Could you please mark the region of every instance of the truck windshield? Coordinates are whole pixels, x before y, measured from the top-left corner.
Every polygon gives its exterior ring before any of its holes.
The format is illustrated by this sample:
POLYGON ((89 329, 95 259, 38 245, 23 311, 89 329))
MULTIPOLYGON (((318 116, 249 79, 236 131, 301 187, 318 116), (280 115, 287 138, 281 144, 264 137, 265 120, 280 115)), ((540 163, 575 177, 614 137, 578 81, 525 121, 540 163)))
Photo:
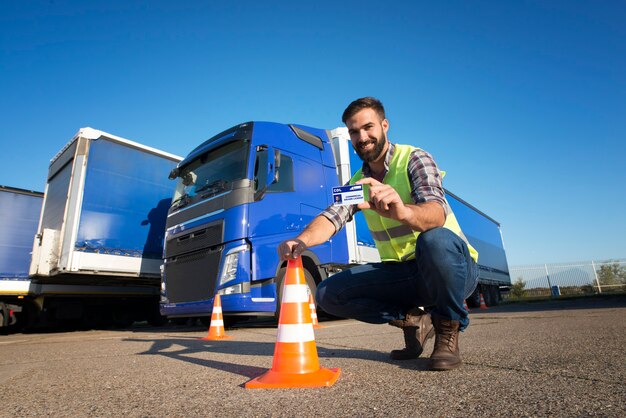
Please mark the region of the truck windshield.
POLYGON ((181 206, 192 201, 211 197, 227 189, 233 181, 246 178, 249 141, 233 141, 201 155, 182 168, 179 175, 179 181, 174 196, 173 205, 181 206))

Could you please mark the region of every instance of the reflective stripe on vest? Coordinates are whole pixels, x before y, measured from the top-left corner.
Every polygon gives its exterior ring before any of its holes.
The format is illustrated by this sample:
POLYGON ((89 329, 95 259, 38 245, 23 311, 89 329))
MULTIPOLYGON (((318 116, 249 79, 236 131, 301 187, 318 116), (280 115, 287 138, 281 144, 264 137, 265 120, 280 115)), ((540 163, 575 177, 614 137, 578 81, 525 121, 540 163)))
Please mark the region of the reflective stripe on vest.
MULTIPOLYGON (((363 210, 368 227, 374 240, 382 261, 401 261, 413 259, 415 250, 416 241, 420 232, 412 230, 409 226, 395 220, 383 217, 372 210, 363 210)), ((383 182, 393 187, 405 203, 414 204, 411 194, 411 189, 408 174, 408 164, 411 154, 416 148, 411 146, 403 145, 395 145, 394 153, 383 182)), ((472 258, 477 261, 478 253, 470 244, 462 232, 457 220, 449 205, 447 206, 448 213, 444 227, 455 233, 466 242, 472 258)), ((354 183, 363 177, 361 168, 351 179, 350 184, 354 183)), ((369 186, 364 185, 364 192, 366 199, 369 194, 369 186)))

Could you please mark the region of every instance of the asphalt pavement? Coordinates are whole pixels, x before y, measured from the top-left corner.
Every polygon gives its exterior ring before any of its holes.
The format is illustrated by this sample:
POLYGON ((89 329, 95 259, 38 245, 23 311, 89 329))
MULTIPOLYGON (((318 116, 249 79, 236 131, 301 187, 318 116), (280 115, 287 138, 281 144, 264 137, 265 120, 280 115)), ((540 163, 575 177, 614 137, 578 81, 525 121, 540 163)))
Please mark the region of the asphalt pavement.
POLYGON ((402 346, 401 331, 387 325, 369 325, 350 320, 322 321, 323 328, 314 331, 320 366, 341 369, 341 375, 333 386, 313 389, 245 389, 244 384, 272 367, 277 327, 263 320, 242 324, 225 332, 233 339, 222 341, 207 341, 200 339, 208 332, 200 326, 169 326, 158 328, 140 324, 125 330, 103 330, 17 334, 0 337, 0 417, 38 416, 221 417, 237 416, 396 417, 549 416, 626 416, 626 323, 626 296, 511 304, 482 310, 472 309, 470 327, 461 335, 460 344, 464 365, 458 370, 443 372, 429 371, 427 357, 432 349, 432 339, 426 347, 424 358, 400 362, 389 359, 389 351, 402 346))

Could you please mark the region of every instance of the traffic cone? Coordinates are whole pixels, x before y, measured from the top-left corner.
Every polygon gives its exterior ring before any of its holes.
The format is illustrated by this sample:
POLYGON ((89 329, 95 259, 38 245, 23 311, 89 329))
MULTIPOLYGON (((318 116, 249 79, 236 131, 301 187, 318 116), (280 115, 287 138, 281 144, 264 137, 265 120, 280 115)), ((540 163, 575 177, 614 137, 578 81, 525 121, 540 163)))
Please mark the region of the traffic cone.
POLYGON ((207 336, 203 337, 202 340, 221 340, 233 338, 225 334, 225 333, 221 302, 220 294, 216 294, 214 300, 214 304, 211 316, 210 326, 208 332, 207 336))
POLYGON ((311 318, 314 330, 315 329, 323 328, 323 326, 319 324, 314 300, 312 294, 309 294, 309 306, 311 314, 311 318))
POLYGON ((464 304, 463 305, 464 309, 468 312, 470 311, 468 306, 466 300, 464 300, 464 304))
POLYGON ((488 309, 487 305, 486 304, 482 293, 480 293, 480 304, 479 308, 482 309, 488 309))
POLYGON ((251 380, 244 385, 246 389, 267 388, 298 388, 332 386, 338 378, 341 373, 340 369, 329 369, 320 367, 315 341, 310 309, 307 294, 307 287, 302 265, 302 260, 299 258, 295 260, 289 260, 282 292, 283 297, 281 306, 272 368, 260 376, 251 380))

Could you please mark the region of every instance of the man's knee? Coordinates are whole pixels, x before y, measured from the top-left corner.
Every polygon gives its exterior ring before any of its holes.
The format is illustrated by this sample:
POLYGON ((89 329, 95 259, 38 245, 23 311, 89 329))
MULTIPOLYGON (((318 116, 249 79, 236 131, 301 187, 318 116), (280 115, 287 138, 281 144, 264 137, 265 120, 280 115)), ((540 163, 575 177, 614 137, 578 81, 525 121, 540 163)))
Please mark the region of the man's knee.
POLYGON ((454 251, 457 247, 456 242, 459 238, 453 232, 446 228, 442 227, 437 227, 421 233, 418 237, 416 244, 416 253, 423 255, 429 254, 436 257, 450 251, 454 251))
POLYGON ((335 299, 332 291, 329 287, 330 279, 327 279, 318 284, 315 297, 315 301, 322 310, 327 311, 334 304, 333 300, 335 299))

